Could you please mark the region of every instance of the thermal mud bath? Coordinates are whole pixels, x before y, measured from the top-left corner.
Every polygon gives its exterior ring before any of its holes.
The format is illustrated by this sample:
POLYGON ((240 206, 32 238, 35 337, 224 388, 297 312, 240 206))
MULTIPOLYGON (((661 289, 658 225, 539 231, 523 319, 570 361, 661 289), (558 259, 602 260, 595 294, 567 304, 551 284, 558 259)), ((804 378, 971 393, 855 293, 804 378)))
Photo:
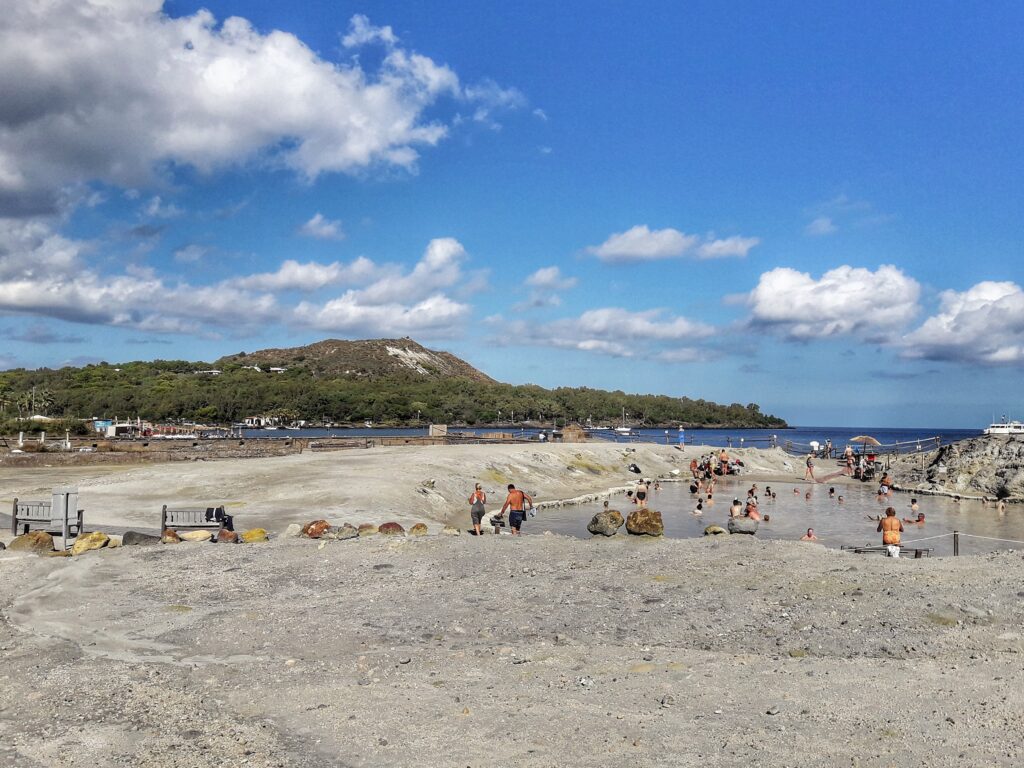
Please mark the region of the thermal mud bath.
MULTIPOLYGON (((592 493, 629 481, 623 456, 604 446, 509 447, 489 456, 417 450, 405 456, 333 455, 334 469, 282 460, 167 467, 78 477, 84 507, 122 527, 152 520, 154 499, 169 496, 189 502, 209 498, 221 468, 223 496, 243 526, 268 522, 273 535, 292 522, 324 517, 335 523, 371 518, 427 521, 427 537, 375 536, 333 541, 274 535, 267 543, 231 546, 200 543, 104 549, 72 558, 45 558, 10 552, 0 553, 0 758, 12 766, 323 766, 1018 765, 1024 755, 1024 669, 1024 559, 1019 552, 917 560, 854 555, 814 544, 743 536, 679 539, 440 535, 442 523, 469 512, 465 499, 487 465, 543 500, 592 493), (451 518, 427 502, 421 488, 452 500, 451 518), (576 461, 580 479, 542 475, 576 461), (301 509, 322 494, 338 506, 301 509), (132 489, 148 489, 144 503, 130 504, 132 489), (590 473, 582 463, 610 467, 605 474, 590 473)), ((642 448, 629 458, 654 475, 681 467, 691 457, 673 449, 642 448)), ((750 457, 751 479, 759 472, 780 485, 787 470, 773 456, 750 457)), ((38 475, 25 483, 44 487, 56 477, 38 475)))

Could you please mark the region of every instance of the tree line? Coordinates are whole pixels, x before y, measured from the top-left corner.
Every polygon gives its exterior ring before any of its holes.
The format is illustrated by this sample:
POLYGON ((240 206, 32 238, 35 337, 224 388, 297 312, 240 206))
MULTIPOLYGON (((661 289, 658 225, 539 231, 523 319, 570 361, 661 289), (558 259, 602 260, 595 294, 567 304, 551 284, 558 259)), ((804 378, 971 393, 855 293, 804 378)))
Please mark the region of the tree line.
POLYGON ((282 373, 264 373, 226 365, 218 376, 205 372, 206 364, 180 361, 131 362, 117 366, 102 363, 78 368, 15 370, 0 373, 0 419, 26 418, 34 413, 59 418, 141 418, 157 422, 196 421, 213 425, 238 422, 249 416, 272 415, 287 420, 342 423, 371 421, 379 425, 442 423, 470 425, 529 421, 618 425, 625 409, 627 423, 636 426, 670 426, 785 427, 785 421, 761 412, 757 403, 724 405, 700 399, 634 394, 583 387, 547 389, 539 386, 476 382, 458 378, 423 378, 411 373, 399 373, 383 378, 316 378, 297 367, 282 373))

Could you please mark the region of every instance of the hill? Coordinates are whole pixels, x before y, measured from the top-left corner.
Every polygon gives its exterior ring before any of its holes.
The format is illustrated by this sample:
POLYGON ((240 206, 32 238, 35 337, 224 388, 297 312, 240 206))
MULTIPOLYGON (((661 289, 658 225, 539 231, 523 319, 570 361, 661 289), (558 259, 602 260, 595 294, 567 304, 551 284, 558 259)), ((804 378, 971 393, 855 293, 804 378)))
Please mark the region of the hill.
POLYGON ((158 360, 76 367, 0 372, 0 423, 5 434, 39 427, 16 420, 36 414, 69 419, 93 417, 140 418, 156 421, 184 420, 223 424, 237 422, 251 416, 274 416, 285 422, 295 420, 387 425, 421 425, 430 422, 467 425, 533 421, 544 424, 573 422, 618 423, 624 410, 632 426, 785 427, 785 421, 761 412, 757 403, 724 405, 697 399, 596 390, 584 387, 547 389, 534 385, 513 385, 497 382, 450 353, 429 350, 408 338, 360 341, 327 340, 303 347, 264 350, 227 356, 214 363, 158 360))
POLYGON ((303 370, 315 378, 361 378, 376 380, 409 373, 426 378, 455 377, 479 382, 494 383, 494 380, 451 353, 429 350, 408 337, 402 339, 346 340, 330 339, 297 348, 270 349, 227 356, 215 362, 215 368, 228 369, 234 366, 258 366, 268 370, 272 367, 303 370))

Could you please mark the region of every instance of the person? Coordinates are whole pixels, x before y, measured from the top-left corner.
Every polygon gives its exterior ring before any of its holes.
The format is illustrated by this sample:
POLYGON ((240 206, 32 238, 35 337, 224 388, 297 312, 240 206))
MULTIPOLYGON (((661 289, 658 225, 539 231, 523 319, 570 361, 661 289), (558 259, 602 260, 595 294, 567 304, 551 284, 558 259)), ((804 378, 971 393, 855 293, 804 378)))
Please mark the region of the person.
POLYGON ((805 492, 805 501, 810 501, 812 495, 810 491, 805 492))
POLYGON ((814 532, 814 528, 808 528, 806 533, 800 538, 800 541, 817 541, 818 539, 814 532))
POLYGON ((916 518, 904 518, 903 522, 910 524, 925 524, 925 515, 923 512, 919 512, 916 518))
POLYGON ((804 479, 807 480, 809 477, 812 482, 817 482, 814 476, 814 469, 813 454, 808 452, 805 462, 805 466, 806 466, 804 479))
POLYGON ((696 507, 692 513, 694 515, 703 515, 703 500, 699 498, 696 507))
POLYGON ((698 475, 698 463, 696 458, 692 458, 689 467, 692 474, 695 479, 698 475))
POLYGON ((655 481, 654 487, 653 490, 655 491, 659 491, 661 490, 660 481, 655 481))
POLYGON ((732 517, 740 517, 743 510, 743 506, 740 502, 738 498, 734 498, 731 507, 730 505, 729 516, 732 517))
POLYGON ((647 507, 647 498, 649 487, 648 483, 644 480, 638 480, 636 489, 635 498, 639 507, 647 507))
POLYGON ((845 456, 844 474, 851 477, 854 475, 854 458, 851 452, 845 456))
POLYGON ((827 438, 825 442, 825 458, 834 458, 834 450, 832 444, 831 438, 827 438))
POLYGON ((768 523, 770 523, 770 519, 771 519, 769 514, 765 514, 763 518, 763 522, 767 524, 768 523))
POLYGON ((761 517, 756 502, 748 501, 745 511, 745 516, 756 521, 760 521, 761 517))
POLYGON ((829 490, 829 498, 834 498, 835 494, 835 490, 834 487, 830 487, 829 490))
POLYGON ((841 495, 839 495, 837 499, 837 503, 842 504, 844 501, 844 497, 841 495))
POLYGON ((916 498, 912 498, 911 501, 911 509, 914 513, 915 512, 919 511, 919 507, 918 502, 916 498))
POLYGON ((883 475, 879 485, 878 494, 880 496, 887 496, 891 494, 892 480, 887 472, 883 474, 883 475))
POLYGON ((517 490, 513 484, 509 484, 507 488, 508 494, 499 514, 503 515, 506 509, 510 510, 509 519, 509 523, 512 534, 517 536, 521 534, 521 528, 526 516, 527 504, 532 510, 533 506, 533 499, 527 494, 520 490, 517 490))
POLYGON ((481 536, 481 524, 485 514, 486 494, 483 490, 480 483, 476 483, 475 488, 468 500, 471 506, 471 517, 475 536, 481 536))
POLYGON ((888 549, 890 557, 898 557, 901 540, 901 534, 904 530, 902 522, 896 516, 896 509, 890 506, 885 509, 885 517, 879 520, 877 531, 883 533, 882 542, 888 549))

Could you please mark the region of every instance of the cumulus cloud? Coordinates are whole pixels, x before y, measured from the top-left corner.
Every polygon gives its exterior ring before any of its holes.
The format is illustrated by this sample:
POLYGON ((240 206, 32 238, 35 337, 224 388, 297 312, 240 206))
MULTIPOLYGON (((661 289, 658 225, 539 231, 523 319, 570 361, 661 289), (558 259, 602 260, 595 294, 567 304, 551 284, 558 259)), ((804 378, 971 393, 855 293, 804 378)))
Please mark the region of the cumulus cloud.
POLYGON ((175 261, 182 264, 191 264, 199 262, 210 250, 208 247, 196 244, 190 244, 174 250, 173 257, 175 261))
POLYGON ((159 195, 151 198, 143 209, 143 214, 148 217, 169 219, 181 216, 184 212, 181 208, 172 203, 165 203, 159 195))
POLYGON ((539 269, 526 278, 525 283, 529 286, 540 289, 551 290, 565 290, 573 288, 578 282, 577 277, 564 276, 558 266, 552 266, 539 269))
POLYGON ((781 267, 762 274, 756 287, 746 298, 752 312, 751 321, 753 325, 777 332, 792 340, 809 340, 857 333, 872 341, 885 341, 912 320, 918 310, 919 284, 895 266, 883 265, 875 271, 845 265, 829 271, 816 280, 811 275, 789 268, 781 267))
POLYGON ((347 48, 357 47, 376 42, 380 42, 387 46, 393 46, 399 41, 390 26, 374 26, 364 14, 356 14, 351 19, 349 32, 342 39, 343 45, 347 48))
POLYGON ((302 225, 298 230, 300 235, 318 239, 331 240, 337 240, 344 239, 345 235, 342 229, 340 221, 328 219, 318 212, 302 225))
MULTIPOLYGON (((205 172, 261 157, 312 179, 325 172, 356 172, 376 165, 413 169, 421 147, 434 145, 446 136, 446 127, 424 115, 443 95, 462 96, 457 75, 449 67, 398 46, 390 29, 371 27, 364 17, 354 17, 347 41, 352 46, 376 40, 390 44, 378 68, 368 72, 356 61, 341 64, 323 59, 294 35, 279 31, 260 33, 244 18, 232 17, 220 23, 206 10, 176 19, 164 14, 159 0, 50 0, 44 3, 16 3, 6 9, 0 32, 0 190, 0 215, 32 215, 57 210, 64 187, 97 180, 125 187, 148 186, 169 165, 188 165, 205 172)), ((482 91, 480 97, 512 99, 496 88, 482 91)))
POLYGON ((1016 283, 984 281, 963 292, 947 291, 940 294, 940 307, 938 313, 926 319, 920 327, 903 337, 900 344, 904 357, 943 361, 965 362, 992 365, 1024 363, 1024 292, 1016 283))
POLYGON ((479 83, 464 87, 462 94, 463 98, 476 105, 472 116, 474 121, 484 124, 493 129, 500 129, 502 125, 492 118, 495 112, 515 110, 523 107, 528 103, 524 93, 513 87, 502 87, 492 80, 486 79, 479 83))
POLYGON ((381 271, 372 260, 361 256, 349 264, 335 262, 324 264, 314 262, 300 263, 294 260, 285 260, 275 272, 256 274, 230 280, 229 283, 241 289, 248 290, 276 292, 291 290, 310 292, 334 285, 360 283, 367 281, 378 275, 381 271))
POLYGON ((827 216, 818 216, 805 226, 804 233, 810 236, 824 236, 833 234, 839 230, 831 217, 827 216))
POLYGON ((729 257, 745 257, 751 249, 760 243, 760 238, 735 236, 720 239, 710 235, 705 238, 697 235, 687 234, 673 228, 654 230, 645 225, 637 225, 621 233, 613 233, 603 244, 587 247, 587 252, 606 262, 619 263, 649 261, 679 257, 692 253, 699 259, 711 259, 729 257))

